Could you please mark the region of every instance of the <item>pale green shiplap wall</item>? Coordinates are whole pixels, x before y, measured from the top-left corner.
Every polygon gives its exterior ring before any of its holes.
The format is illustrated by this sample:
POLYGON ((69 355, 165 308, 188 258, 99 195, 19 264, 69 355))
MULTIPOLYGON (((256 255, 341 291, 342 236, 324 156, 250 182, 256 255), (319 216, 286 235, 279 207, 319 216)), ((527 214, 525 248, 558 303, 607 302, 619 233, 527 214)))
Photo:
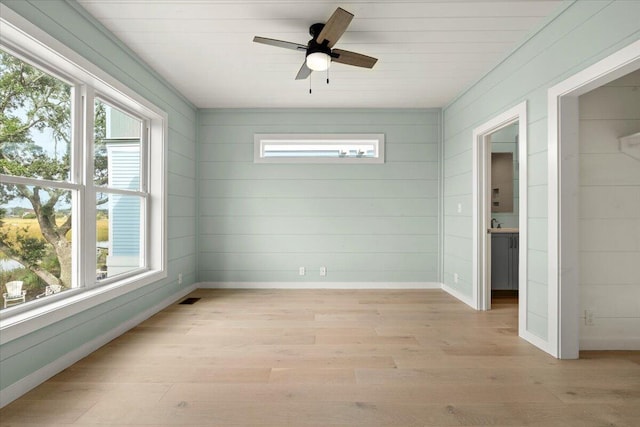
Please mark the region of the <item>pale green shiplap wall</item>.
POLYGON ((529 230, 528 257, 528 323, 525 328, 531 333, 545 340, 548 334, 547 190, 547 92, 548 88, 636 40, 640 37, 640 1, 578 1, 565 3, 561 12, 487 75, 444 109, 444 281, 446 285, 470 297, 471 293, 472 247, 471 195, 472 191, 472 129, 526 99, 528 106, 528 224, 529 230), (460 283, 454 284, 453 273, 460 274, 460 283), (460 214, 456 213, 457 202, 465 206, 460 214))
POLYGON ((356 282, 421 283, 438 281, 438 187, 440 110, 203 110, 199 116, 199 232, 200 280, 204 282, 356 282), (253 164, 253 133, 384 133, 386 138, 386 163, 362 165, 292 164, 253 164), (319 277, 320 266, 327 266, 327 277, 319 277), (308 270, 306 276, 299 276, 298 268, 303 266, 308 270))
POLYGON ((62 0, 24 1, 6 1, 1 2, 77 52, 168 113, 169 117, 168 186, 168 259, 168 278, 20 338, 7 343, 0 348, 2 368, 0 372, 0 389, 4 389, 19 380, 97 337, 113 329, 170 297, 194 282, 196 273, 195 188, 196 128, 196 109, 160 79, 81 9, 75 3, 62 0), (177 273, 182 273, 184 278, 183 285, 177 285, 177 273))

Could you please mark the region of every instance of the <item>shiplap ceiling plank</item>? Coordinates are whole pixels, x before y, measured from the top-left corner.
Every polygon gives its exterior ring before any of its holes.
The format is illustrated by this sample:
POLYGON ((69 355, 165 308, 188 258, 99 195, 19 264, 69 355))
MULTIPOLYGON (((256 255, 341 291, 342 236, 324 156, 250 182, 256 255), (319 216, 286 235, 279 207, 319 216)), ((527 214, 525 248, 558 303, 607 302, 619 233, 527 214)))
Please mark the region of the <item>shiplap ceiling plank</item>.
POLYGON ((530 0, 486 1, 479 0, 399 1, 368 0, 339 3, 332 1, 282 1, 152 0, 78 0, 83 7, 197 106, 203 108, 272 107, 354 107, 389 108, 441 107, 489 70, 512 50, 559 6, 560 0, 530 0), (308 27, 315 22, 324 22, 338 6, 353 13, 355 18, 336 47, 380 58, 374 69, 368 70, 334 63, 329 72, 331 83, 326 85, 326 73, 313 73, 311 80, 313 95, 308 94, 309 80, 295 81, 294 77, 304 59, 304 53, 252 43, 254 35, 305 44, 309 41, 308 27))

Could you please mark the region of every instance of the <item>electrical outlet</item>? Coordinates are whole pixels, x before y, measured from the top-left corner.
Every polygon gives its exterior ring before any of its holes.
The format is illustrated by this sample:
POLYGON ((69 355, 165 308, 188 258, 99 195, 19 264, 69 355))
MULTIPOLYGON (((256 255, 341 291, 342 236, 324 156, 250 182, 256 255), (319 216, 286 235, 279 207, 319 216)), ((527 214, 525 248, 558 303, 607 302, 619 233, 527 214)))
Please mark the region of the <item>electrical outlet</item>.
POLYGON ((591 310, 587 310, 589 309, 585 310, 585 325, 589 326, 593 326, 595 322, 594 320, 595 320, 594 312, 591 310))
POLYGON ((183 282, 183 277, 182 273, 179 273, 178 276, 178 283, 180 286, 183 282))
POLYGON ((321 266, 323 267, 320 267, 320 276, 326 276, 327 272, 327 268, 325 266, 321 266))
POLYGON ((299 267, 299 274, 300 276, 304 276, 306 274, 306 270, 305 267, 299 267))
POLYGON ((454 283, 458 283, 459 281, 459 277, 458 273, 454 273, 454 283))
POLYGON ((462 203, 458 203, 457 206, 457 213, 462 213, 462 203))

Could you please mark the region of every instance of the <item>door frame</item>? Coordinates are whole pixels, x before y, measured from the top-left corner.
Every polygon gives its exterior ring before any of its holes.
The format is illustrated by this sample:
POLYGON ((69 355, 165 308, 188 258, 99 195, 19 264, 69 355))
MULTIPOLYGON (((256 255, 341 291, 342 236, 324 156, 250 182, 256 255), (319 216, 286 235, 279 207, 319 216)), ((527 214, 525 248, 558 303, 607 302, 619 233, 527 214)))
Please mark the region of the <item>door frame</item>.
POLYGON ((525 330, 527 312, 526 295, 527 260, 526 256, 527 242, 527 202, 528 184, 527 161, 528 154, 527 135, 527 104, 525 100, 473 130, 473 191, 472 195, 473 233, 472 299, 474 307, 478 310, 490 310, 491 281, 490 234, 486 231, 490 226, 491 213, 490 208, 490 167, 491 155, 489 135, 513 123, 518 122, 519 132, 518 148, 519 188, 519 305, 519 331, 520 337, 525 330))
POLYGON ((548 267, 548 282, 549 286, 548 301, 548 352, 561 359, 574 359, 579 357, 579 327, 580 320, 579 297, 578 220, 579 158, 579 115, 578 100, 579 96, 640 68, 640 39, 552 87, 548 91, 548 267))

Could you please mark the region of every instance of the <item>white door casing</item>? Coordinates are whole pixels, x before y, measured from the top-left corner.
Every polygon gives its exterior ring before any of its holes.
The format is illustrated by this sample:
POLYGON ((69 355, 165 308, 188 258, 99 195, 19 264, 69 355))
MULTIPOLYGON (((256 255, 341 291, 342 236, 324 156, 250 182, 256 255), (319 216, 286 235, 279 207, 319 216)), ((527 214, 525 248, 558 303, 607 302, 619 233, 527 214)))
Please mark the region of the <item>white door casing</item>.
POLYGON ((548 352, 561 359, 578 359, 579 349, 579 318, 578 235, 578 194, 579 176, 578 172, 579 134, 578 100, 579 96, 640 68, 640 41, 637 41, 548 89, 548 284, 549 288, 548 301, 548 352))
POLYGON ((528 179, 527 166, 528 162, 527 135, 527 105, 525 101, 500 114, 473 130, 473 189, 472 196, 473 234, 472 299, 474 307, 479 310, 488 310, 490 306, 490 294, 491 290, 490 275, 490 236, 487 232, 491 218, 489 185, 490 181, 490 146, 489 135, 513 123, 518 122, 519 132, 518 148, 519 178, 519 328, 519 335, 538 346, 540 342, 531 334, 527 332, 527 255, 527 209, 528 179))

